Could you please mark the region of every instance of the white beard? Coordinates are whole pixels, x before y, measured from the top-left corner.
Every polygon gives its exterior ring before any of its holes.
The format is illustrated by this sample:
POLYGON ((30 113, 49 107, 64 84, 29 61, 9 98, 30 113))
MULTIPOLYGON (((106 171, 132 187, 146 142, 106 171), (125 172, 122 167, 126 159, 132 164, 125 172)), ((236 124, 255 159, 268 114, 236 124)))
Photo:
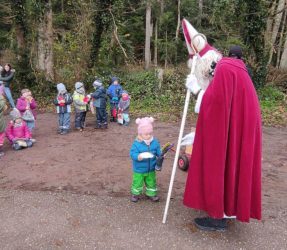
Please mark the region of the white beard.
MULTIPOLYGON (((218 52, 214 50, 209 50, 209 51, 205 53, 202 57, 198 57, 196 62, 195 71, 194 73, 198 80, 199 85, 200 85, 203 90, 206 90, 209 84, 212 79, 212 76, 209 74, 211 70, 212 61, 217 63, 222 57, 222 55, 218 52)), ((188 63, 188 67, 191 68, 193 60, 194 59, 189 59, 188 63)))

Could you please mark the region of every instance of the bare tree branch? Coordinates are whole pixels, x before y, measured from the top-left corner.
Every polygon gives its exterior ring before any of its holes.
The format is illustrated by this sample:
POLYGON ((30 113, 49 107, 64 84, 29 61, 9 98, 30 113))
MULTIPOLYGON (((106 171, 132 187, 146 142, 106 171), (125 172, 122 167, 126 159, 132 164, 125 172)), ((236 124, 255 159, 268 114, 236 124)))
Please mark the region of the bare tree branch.
POLYGON ((109 10, 110 14, 111 14, 114 26, 114 32, 113 32, 118 44, 120 47, 126 59, 129 59, 126 52, 119 39, 117 29, 118 31, 118 28, 116 24, 114 16, 110 8, 109 10))

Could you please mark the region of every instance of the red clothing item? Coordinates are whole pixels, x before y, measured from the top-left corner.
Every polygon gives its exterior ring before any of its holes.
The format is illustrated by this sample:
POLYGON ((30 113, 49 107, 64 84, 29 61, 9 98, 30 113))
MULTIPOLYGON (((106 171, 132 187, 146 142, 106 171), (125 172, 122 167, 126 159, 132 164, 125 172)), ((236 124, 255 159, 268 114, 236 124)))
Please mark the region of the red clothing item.
MULTIPOLYGON (((23 114, 26 110, 27 105, 29 104, 27 100, 22 96, 19 98, 18 98, 17 102, 16 107, 21 113, 22 116, 23 114)), ((35 110, 37 106, 37 104, 35 100, 36 99, 32 99, 31 103, 30 104, 30 110, 31 110, 33 114, 35 119, 36 119, 36 112, 35 110)))
POLYGON ((7 128, 6 129, 6 135, 8 139, 10 142, 11 143, 16 139, 29 139, 32 137, 30 132, 25 122, 23 120, 22 122, 22 126, 18 127, 14 127, 14 122, 12 121, 10 121, 7 128))
POLYGON ((262 134, 260 109, 257 95, 244 63, 239 59, 223 58, 217 65, 214 78, 204 94, 196 127, 195 139, 190 164, 184 197, 184 204, 189 207, 206 211, 210 217, 221 219, 224 213, 228 216, 236 216, 239 221, 248 222, 250 218, 261 219, 261 166, 262 134))

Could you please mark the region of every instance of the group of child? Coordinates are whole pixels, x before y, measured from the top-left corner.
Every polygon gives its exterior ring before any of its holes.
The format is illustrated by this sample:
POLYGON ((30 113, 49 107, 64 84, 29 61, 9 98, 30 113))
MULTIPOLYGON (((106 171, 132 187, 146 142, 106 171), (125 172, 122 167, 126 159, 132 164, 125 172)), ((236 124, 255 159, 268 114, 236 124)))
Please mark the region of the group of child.
POLYGON ((16 106, 10 113, 11 118, 6 127, 4 116, 4 112, 7 108, 3 95, 0 95, 0 158, 4 155, 3 151, 3 147, 5 136, 6 136, 12 146, 13 150, 19 150, 23 148, 31 147, 36 142, 32 137, 32 132, 35 126, 36 113, 35 111, 37 104, 31 93, 30 89, 22 89, 20 98, 18 98, 16 106))
MULTIPOLYGON (((115 121, 120 120, 120 124, 128 125, 129 121, 129 111, 130 99, 128 93, 122 89, 118 79, 114 77, 107 91, 105 89, 100 79, 93 82, 94 92, 87 95, 84 86, 83 82, 76 82, 73 96, 68 93, 64 84, 62 83, 57 84, 57 89, 58 93, 54 101, 57 108, 59 127, 59 133, 66 134, 70 129, 70 122, 71 104, 74 103, 75 109, 75 128, 81 132, 85 127, 85 120, 89 105, 90 104, 91 109, 96 108, 96 124, 95 128, 101 128, 105 129, 108 127, 106 107, 107 107, 107 98, 110 97, 111 115, 111 121, 115 121), (113 113, 117 111, 117 116, 113 113)), ((131 147, 130 154, 133 164, 133 178, 131 188, 131 201, 136 203, 139 199, 145 185, 146 189, 145 194, 152 202, 156 202, 160 199, 157 195, 156 170, 160 170, 163 157, 159 141, 153 137, 153 125, 154 119, 150 117, 141 118, 136 120, 138 134, 131 147)), ((23 148, 32 147, 35 141, 32 137, 32 132, 35 126, 36 113, 35 111, 37 104, 29 89, 22 89, 21 96, 17 101, 16 107, 10 112, 11 120, 8 124, 5 130, 4 112, 7 107, 4 98, 0 94, 0 157, 3 156, 3 146, 5 134, 11 144, 13 149, 18 150, 23 148)))
POLYGON ((130 98, 127 91, 123 90, 118 78, 112 77, 111 84, 107 90, 105 89, 101 80, 97 78, 93 83, 94 92, 87 95, 83 82, 75 82, 75 90, 73 95, 69 94, 64 84, 62 83, 57 84, 58 93, 54 101, 57 109, 59 126, 58 132, 63 135, 68 133, 70 129, 70 121, 71 105, 73 102, 75 109, 75 128, 80 131, 84 131, 87 111, 91 109, 92 113, 96 113, 96 122, 95 129, 108 129, 108 117, 106 109, 107 105, 107 98, 110 97, 111 115, 111 121, 118 121, 119 123, 127 126, 129 122, 129 112, 130 98), (95 108, 97 112, 94 112, 95 108))

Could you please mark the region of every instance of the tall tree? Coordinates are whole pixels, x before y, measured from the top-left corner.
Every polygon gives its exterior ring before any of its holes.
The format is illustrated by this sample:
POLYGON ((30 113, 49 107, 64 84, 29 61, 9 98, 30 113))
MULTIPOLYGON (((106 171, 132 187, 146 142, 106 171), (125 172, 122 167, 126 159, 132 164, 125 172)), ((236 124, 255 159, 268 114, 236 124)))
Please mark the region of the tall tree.
POLYGON ((283 10, 286 3, 286 0, 279 0, 276 10, 276 12, 274 16, 274 22, 271 35, 271 49, 269 55, 269 59, 268 64, 270 64, 272 59, 275 43, 277 38, 281 22, 282 22, 283 13, 282 9, 283 10))
POLYGON ((151 58, 151 43, 152 29, 151 16, 151 12, 152 8, 151 1, 149 0, 147 0, 146 5, 146 22, 145 39, 145 69, 149 69, 150 68, 151 58))
POLYGON ((244 6, 240 8, 246 16, 242 25, 243 29, 243 33, 245 40, 245 44, 249 47, 249 51, 254 57, 256 65, 255 73, 253 79, 257 87, 264 86, 266 80, 267 72, 268 55, 266 53, 264 46, 264 36, 266 28, 266 23, 268 11, 268 7, 264 0, 249 0, 244 1, 240 0, 237 4, 244 6))
POLYGON ((198 3, 198 18, 197 16, 198 20, 198 26, 201 26, 202 17, 203 13, 203 0, 199 0, 198 3))
POLYGON ((177 41, 178 40, 180 27, 181 21, 181 0, 178 0, 177 3, 177 24, 176 33, 175 37, 177 41))
POLYGON ((54 72, 53 49, 53 18, 52 5, 51 0, 44 0, 43 2, 42 0, 43 8, 43 14, 40 18, 40 22, 38 26, 38 53, 37 68, 43 71, 45 75, 46 80, 51 81, 55 80, 54 79, 54 72))
POLYGON ((287 70, 287 34, 285 37, 285 41, 283 51, 281 57, 280 64, 279 68, 285 70, 287 70))
MULTIPOLYGON (((33 82, 34 78, 31 73, 32 69, 32 64, 30 60, 30 50, 28 42, 28 28, 29 30, 27 18, 26 0, 12 0, 11 3, 11 8, 13 16, 13 23, 15 31, 16 41, 16 48, 15 52, 16 56, 15 68, 17 69, 16 77, 18 81, 21 85, 27 83, 33 82)), ((22 86, 17 86, 20 87, 22 86)))
POLYGON ((95 13, 93 17, 93 22, 95 29, 93 35, 91 52, 90 61, 90 66, 95 66, 97 62, 102 41, 102 36, 104 32, 107 28, 111 21, 110 11, 108 10, 112 7, 113 1, 114 0, 107 0, 103 1, 99 0, 93 0, 94 10, 95 13))

